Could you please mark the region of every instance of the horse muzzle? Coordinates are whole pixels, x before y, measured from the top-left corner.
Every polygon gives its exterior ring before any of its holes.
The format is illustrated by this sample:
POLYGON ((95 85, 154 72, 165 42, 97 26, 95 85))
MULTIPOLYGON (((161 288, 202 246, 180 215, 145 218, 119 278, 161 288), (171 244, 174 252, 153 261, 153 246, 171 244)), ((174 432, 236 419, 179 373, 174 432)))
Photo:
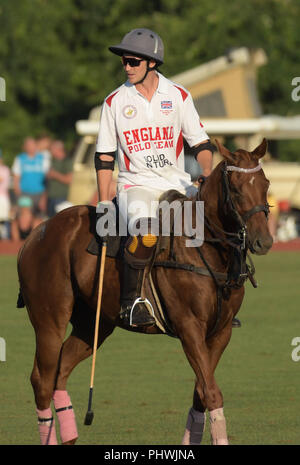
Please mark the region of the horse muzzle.
POLYGON ((251 252, 252 253, 258 255, 263 255, 267 254, 270 249, 271 248, 273 243, 273 239, 271 235, 269 233, 268 235, 262 236, 258 236, 251 240, 248 239, 248 245, 251 252))

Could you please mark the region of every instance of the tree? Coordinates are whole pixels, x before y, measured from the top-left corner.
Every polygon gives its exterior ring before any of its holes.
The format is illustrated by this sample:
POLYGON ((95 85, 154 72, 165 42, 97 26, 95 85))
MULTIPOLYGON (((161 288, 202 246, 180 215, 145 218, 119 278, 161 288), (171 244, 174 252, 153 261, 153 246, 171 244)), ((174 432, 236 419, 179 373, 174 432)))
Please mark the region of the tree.
MULTIPOLYGON (((91 108, 101 103, 106 95, 123 82, 124 76, 119 59, 108 51, 109 45, 118 43, 126 32, 136 27, 148 27, 158 32, 165 43, 166 59, 161 71, 167 76, 171 76, 224 54, 228 48, 244 46, 252 48, 263 47, 268 57, 268 64, 259 70, 258 85, 264 112, 283 115, 299 114, 299 104, 291 99, 291 79, 299 74, 300 40, 298 29, 300 6, 299 0, 230 0, 196 0, 157 0, 149 2, 137 0, 24 0, 0 0, 0 23, 1 33, 0 50, 1 74, 6 80, 8 101, 0 103, 1 134, 1 147, 10 162, 18 151, 25 136, 47 130, 57 137, 63 138, 69 147, 76 141, 75 122, 79 119, 86 118, 91 108)), ((289 157, 300 157, 299 141, 293 141, 289 150, 289 157)))

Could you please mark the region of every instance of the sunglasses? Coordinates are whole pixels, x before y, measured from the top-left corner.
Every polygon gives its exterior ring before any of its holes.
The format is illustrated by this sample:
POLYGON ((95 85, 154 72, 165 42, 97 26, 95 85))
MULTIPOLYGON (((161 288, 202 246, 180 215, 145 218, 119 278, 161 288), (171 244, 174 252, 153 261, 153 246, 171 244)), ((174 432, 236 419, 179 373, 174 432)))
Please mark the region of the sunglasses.
POLYGON ((142 59, 130 58, 122 57, 122 62, 124 67, 125 66, 128 64, 131 66, 129 67, 138 67, 142 61, 146 61, 142 59))

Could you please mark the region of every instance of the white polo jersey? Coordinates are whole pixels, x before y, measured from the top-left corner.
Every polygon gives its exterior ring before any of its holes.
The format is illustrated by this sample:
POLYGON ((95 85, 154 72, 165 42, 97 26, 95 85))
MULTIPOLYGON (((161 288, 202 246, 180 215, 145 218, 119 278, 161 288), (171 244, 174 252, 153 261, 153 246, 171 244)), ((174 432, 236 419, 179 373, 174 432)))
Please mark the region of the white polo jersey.
POLYGON ((162 190, 175 189, 183 191, 192 184, 190 175, 184 171, 184 160, 183 137, 191 148, 209 138, 204 129, 189 92, 181 86, 174 83, 158 73, 159 83, 150 103, 143 95, 137 91, 136 87, 127 82, 110 94, 105 100, 102 109, 96 151, 104 153, 118 151, 118 164, 119 170, 118 183, 128 186, 143 186, 162 190))

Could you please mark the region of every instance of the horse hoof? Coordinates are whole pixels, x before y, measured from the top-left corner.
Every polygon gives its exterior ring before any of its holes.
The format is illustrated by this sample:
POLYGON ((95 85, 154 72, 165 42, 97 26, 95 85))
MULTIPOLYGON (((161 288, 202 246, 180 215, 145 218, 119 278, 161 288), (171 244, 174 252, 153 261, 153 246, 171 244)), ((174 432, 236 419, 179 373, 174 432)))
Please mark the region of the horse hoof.
POLYGON ((65 442, 61 444, 64 445, 74 445, 76 442, 78 438, 77 437, 73 439, 65 442))

